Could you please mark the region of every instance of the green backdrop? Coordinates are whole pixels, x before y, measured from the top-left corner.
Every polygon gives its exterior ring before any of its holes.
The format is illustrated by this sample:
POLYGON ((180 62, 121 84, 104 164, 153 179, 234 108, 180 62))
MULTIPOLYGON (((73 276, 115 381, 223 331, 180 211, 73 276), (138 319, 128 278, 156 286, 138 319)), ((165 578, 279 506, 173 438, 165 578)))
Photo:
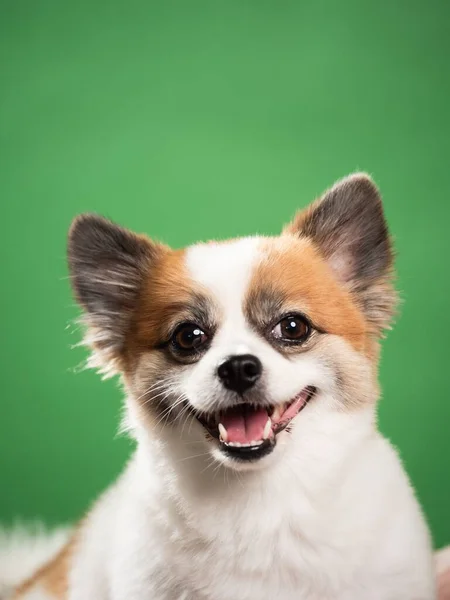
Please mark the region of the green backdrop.
POLYGON ((119 472, 130 449, 129 441, 115 437, 122 395, 116 382, 103 382, 92 372, 75 372, 85 353, 70 348, 80 337, 67 325, 77 313, 70 295, 65 262, 65 238, 71 219, 82 210, 98 211, 136 230, 143 230, 177 247, 202 238, 277 232, 290 216, 336 179, 358 168, 370 171, 381 186, 398 251, 399 284, 404 302, 401 318, 385 343, 381 375, 384 393, 380 409, 381 428, 399 448, 425 508, 437 545, 450 540, 449 424, 448 366, 450 219, 449 141, 450 137, 450 3, 439 0, 362 2, 358 0, 298 1, 277 0, 133 1, 2 0, 0 7, 0 82, 1 306, 0 521, 41 516, 53 523, 78 518, 98 492, 119 472))

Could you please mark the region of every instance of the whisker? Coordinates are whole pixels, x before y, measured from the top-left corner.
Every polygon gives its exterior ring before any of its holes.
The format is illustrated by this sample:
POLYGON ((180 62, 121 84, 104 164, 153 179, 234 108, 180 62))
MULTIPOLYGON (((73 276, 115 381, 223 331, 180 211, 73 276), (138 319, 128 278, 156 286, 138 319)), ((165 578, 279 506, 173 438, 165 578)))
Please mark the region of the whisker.
POLYGON ((153 391, 155 391, 162 388, 166 388, 167 386, 167 382, 163 381, 159 381, 154 384, 145 390, 141 395, 134 399, 138 401, 145 396, 153 391))
POLYGON ((209 452, 205 452, 200 454, 188 456, 181 459, 176 462, 183 462, 191 459, 210 455, 210 453, 209 452))
MULTIPOLYGON (((176 400, 168 407, 164 410, 157 422, 156 424, 160 424, 163 420, 165 418, 167 423, 169 416, 170 418, 170 414, 176 407, 185 402, 186 398, 185 398, 184 394, 180 394, 176 400)), ((170 391, 164 398, 163 401, 170 395, 170 391)), ((182 412, 179 414, 183 414, 183 410, 182 412)))
MULTIPOLYGON (((215 461, 214 457, 211 456, 210 460, 207 465, 200 473, 201 474, 202 474, 208 469, 212 467, 215 461)), ((220 464, 219 465, 220 467, 220 464)))

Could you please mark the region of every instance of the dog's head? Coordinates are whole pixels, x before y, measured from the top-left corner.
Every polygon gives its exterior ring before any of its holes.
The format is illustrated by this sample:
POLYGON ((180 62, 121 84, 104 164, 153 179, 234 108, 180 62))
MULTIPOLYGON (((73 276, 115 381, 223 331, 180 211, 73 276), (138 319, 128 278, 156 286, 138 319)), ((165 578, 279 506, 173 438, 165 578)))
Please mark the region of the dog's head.
POLYGON ((376 370, 379 339, 391 320, 396 298, 392 285, 392 251, 379 193, 368 175, 355 174, 337 183, 310 207, 299 213, 278 237, 252 237, 222 242, 201 243, 183 250, 173 250, 92 214, 76 218, 69 235, 69 262, 75 294, 86 314, 87 340, 93 351, 93 363, 106 373, 121 373, 140 424, 181 437, 184 430, 204 443, 216 459, 236 469, 268 463, 261 459, 280 446, 287 447, 300 421, 307 422, 309 412, 320 411, 323 418, 341 411, 357 411, 377 399, 376 370))

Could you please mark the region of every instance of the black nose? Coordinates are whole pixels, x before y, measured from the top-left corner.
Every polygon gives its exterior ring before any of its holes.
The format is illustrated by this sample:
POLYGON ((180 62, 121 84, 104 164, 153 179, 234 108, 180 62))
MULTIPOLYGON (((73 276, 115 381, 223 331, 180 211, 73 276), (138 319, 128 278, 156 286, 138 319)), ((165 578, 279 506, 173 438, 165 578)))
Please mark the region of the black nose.
POLYGON ((232 356, 218 367, 218 375, 223 384, 226 388, 237 392, 242 395, 247 389, 251 388, 260 377, 262 370, 262 365, 259 359, 255 356, 248 354, 232 356))

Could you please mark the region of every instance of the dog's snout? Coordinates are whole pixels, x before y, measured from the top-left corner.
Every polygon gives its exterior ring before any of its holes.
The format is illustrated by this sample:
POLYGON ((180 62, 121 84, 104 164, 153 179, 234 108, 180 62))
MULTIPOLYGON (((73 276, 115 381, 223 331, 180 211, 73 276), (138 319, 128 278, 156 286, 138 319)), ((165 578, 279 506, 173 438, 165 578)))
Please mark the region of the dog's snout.
POLYGON ((242 394, 248 389, 252 387, 260 377, 262 372, 262 365, 260 360, 254 355, 247 354, 232 356, 220 365, 217 373, 223 384, 226 388, 236 392, 242 394))

